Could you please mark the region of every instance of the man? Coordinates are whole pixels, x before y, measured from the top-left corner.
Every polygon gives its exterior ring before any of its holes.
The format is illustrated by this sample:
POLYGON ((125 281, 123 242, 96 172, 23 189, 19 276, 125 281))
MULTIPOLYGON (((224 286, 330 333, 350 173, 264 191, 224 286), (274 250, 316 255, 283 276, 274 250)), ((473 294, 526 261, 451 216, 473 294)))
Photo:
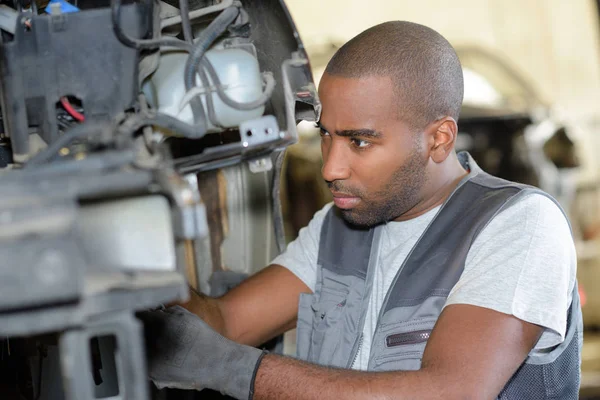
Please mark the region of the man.
POLYGON ((579 385, 581 317, 576 287, 576 258, 569 225, 559 206, 542 192, 486 175, 466 153, 455 154, 458 116, 463 96, 463 79, 460 63, 450 44, 435 31, 417 24, 397 21, 378 25, 358 35, 339 50, 328 65, 318 88, 323 108, 320 123, 324 164, 322 174, 333 194, 334 202, 320 210, 289 248, 269 266, 217 300, 195 294, 185 308, 177 307, 147 316, 162 325, 157 346, 151 347, 150 377, 160 386, 216 389, 237 398, 274 399, 426 399, 430 398, 471 399, 576 399, 579 385), (298 359, 266 354, 252 347, 297 326, 298 359))

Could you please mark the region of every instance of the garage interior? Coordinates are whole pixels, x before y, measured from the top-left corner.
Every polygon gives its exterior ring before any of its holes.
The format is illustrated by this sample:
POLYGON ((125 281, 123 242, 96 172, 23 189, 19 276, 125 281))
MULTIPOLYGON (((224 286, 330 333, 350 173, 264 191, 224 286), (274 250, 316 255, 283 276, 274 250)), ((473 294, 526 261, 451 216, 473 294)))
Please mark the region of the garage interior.
MULTIPOLYGON (((143 384, 144 338, 134 313, 187 300, 191 289, 217 298, 272 262, 324 206, 334 200, 321 174, 323 163, 318 119, 322 110, 317 89, 328 62, 342 45, 365 29, 388 20, 412 21, 433 28, 450 41, 462 64, 465 86, 455 149, 469 152, 484 171, 501 178, 538 187, 556 199, 569 217, 577 254, 577 276, 584 328, 579 399, 600 399, 600 88, 600 0, 470 0, 409 2, 405 0, 240 0, 243 11, 229 32, 234 38, 219 42, 196 61, 207 73, 181 80, 189 67, 187 57, 170 40, 186 41, 178 0, 76 1, 0 1, 0 76, 3 120, 0 135, 0 324, 0 399, 32 400, 111 399, 206 399, 225 398, 212 391, 161 390, 143 384), (253 82, 248 92, 236 92, 238 108, 222 100, 218 79, 236 84, 253 82), (127 46, 113 32, 115 2, 121 9, 121 33, 140 42, 166 40, 159 44, 127 46), (196 110, 206 108, 204 132, 198 136, 196 110), (230 64, 236 64, 244 75, 226 74, 230 64), (246 106, 255 95, 266 97, 262 103, 246 106), (86 123, 91 129, 66 138, 86 123)), ((199 39, 218 13, 238 2, 229 0, 189 0, 195 39, 199 39)), ((273 353, 296 355, 296 333, 294 328, 266 345, 273 353)))

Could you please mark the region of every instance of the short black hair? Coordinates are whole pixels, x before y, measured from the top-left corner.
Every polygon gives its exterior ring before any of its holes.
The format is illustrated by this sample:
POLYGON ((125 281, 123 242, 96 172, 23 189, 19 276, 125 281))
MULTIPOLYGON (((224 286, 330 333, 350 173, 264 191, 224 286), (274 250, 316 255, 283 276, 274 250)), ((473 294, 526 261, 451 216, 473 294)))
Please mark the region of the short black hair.
POLYGON ((374 26, 359 34, 341 47, 327 65, 325 72, 330 75, 357 78, 367 76, 388 76, 392 78, 399 101, 399 118, 407 122, 411 128, 421 130, 430 123, 443 117, 448 116, 458 119, 463 98, 464 88, 462 68, 455 50, 445 38, 432 29, 422 25, 405 21, 391 21, 374 26))

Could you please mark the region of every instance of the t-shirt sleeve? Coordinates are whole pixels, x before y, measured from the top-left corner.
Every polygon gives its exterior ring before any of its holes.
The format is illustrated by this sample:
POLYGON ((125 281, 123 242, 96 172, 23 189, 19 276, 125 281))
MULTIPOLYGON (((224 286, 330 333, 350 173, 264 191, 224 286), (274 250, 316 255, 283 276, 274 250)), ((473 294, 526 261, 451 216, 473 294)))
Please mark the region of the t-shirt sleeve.
POLYGON ((297 238, 288 245, 285 252, 275 258, 271 263, 280 265, 288 269, 300 279, 314 292, 317 276, 317 261, 322 224, 327 213, 334 203, 329 203, 315 214, 307 226, 301 229, 297 238))
POLYGON ((566 218, 560 209, 551 199, 539 194, 530 194, 498 214, 476 238, 468 255, 463 273, 449 295, 445 306, 453 304, 468 304, 487 308, 514 316, 522 320, 545 327, 544 332, 534 349, 539 350, 555 346, 563 341, 565 337, 567 313, 571 303, 576 274, 576 252, 569 225, 566 218))

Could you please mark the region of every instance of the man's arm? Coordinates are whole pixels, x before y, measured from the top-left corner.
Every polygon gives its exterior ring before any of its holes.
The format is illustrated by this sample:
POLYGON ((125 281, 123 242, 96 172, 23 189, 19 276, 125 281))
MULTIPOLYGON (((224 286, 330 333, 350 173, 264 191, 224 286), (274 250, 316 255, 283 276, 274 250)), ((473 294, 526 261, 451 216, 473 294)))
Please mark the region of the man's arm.
POLYGON ((220 298, 213 298, 193 292, 189 301, 182 306, 197 315, 218 332, 227 338, 242 344, 256 346, 269 340, 287 331, 295 326, 297 316, 298 300, 300 293, 311 293, 310 289, 297 277, 287 269, 279 265, 271 265, 249 278, 220 298))
POLYGON ((420 370, 403 372, 361 372, 326 368, 279 356, 269 355, 264 357, 259 367, 255 382, 255 399, 445 399, 449 398, 472 399, 494 399, 525 359, 541 335, 543 328, 518 319, 513 316, 480 307, 456 304, 446 307, 440 316, 425 349, 420 370))

